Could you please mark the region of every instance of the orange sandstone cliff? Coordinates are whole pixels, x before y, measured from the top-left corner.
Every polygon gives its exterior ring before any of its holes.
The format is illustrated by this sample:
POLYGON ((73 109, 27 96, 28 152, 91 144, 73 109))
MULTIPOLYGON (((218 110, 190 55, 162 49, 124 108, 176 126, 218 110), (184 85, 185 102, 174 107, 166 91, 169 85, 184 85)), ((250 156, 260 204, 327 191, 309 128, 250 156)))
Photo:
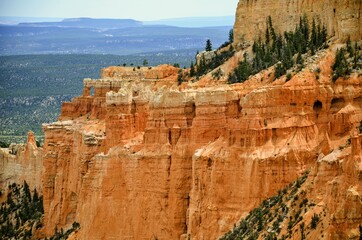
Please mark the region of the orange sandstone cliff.
MULTIPOLYGON (((168 66, 162 66, 151 69, 145 68, 134 71, 128 68, 113 67, 102 70, 102 79, 96 80, 84 79, 84 95, 64 104, 59 122, 44 125, 45 140, 43 184, 46 234, 52 234, 55 226, 66 228, 76 221, 81 224, 80 239, 177 239, 190 237, 194 239, 215 239, 230 229, 240 218, 263 200, 292 181, 304 171, 315 165, 320 157, 344 145, 351 136, 354 145, 358 135, 357 127, 362 119, 362 77, 356 73, 347 79, 340 79, 333 83, 330 79, 334 53, 332 48, 324 51, 302 71, 286 83, 284 78, 272 82, 267 72, 254 77, 242 84, 227 85, 221 84, 206 88, 192 83, 180 90, 176 81, 178 69, 168 66), (317 81, 313 68, 321 68, 321 73, 317 81), (89 94, 94 87, 94 96, 89 94)), ((361 165, 361 151, 357 149, 351 164, 351 169, 361 165)), ((360 187, 356 191, 360 200, 360 187)))
MULTIPOLYGON (((118 67, 110 67, 102 70, 101 79, 85 79, 83 95, 63 104, 60 117, 58 122, 43 125, 45 136, 43 159, 44 171, 42 177, 45 217, 44 230, 47 235, 53 234, 55 226, 66 229, 75 221, 82 225, 76 236, 80 239, 210 239, 216 239, 232 228, 239 219, 265 199, 293 181, 306 170, 313 168, 315 181, 311 186, 311 198, 319 198, 326 205, 333 220, 327 232, 330 239, 346 239, 362 221, 359 211, 361 207, 361 171, 362 167, 361 136, 358 128, 362 118, 362 78, 360 73, 354 73, 346 79, 331 80, 335 51, 340 45, 333 41, 350 35, 354 40, 361 37, 361 1, 286 1, 248 1, 240 0, 234 29, 236 44, 253 40, 255 32, 264 31, 267 15, 271 15, 278 31, 291 30, 304 12, 328 24, 328 33, 332 38, 331 48, 322 51, 307 61, 304 69, 287 81, 285 76, 273 81, 272 68, 258 74, 241 84, 226 85, 224 80, 214 81, 207 76, 195 83, 177 84, 178 69, 167 65, 138 69, 118 67), (334 186, 341 186, 339 196, 334 186), (345 197, 353 202, 353 206, 348 205, 345 197), (321 69, 317 79, 316 69, 321 69), (356 213, 352 217, 348 211, 356 213)), ((224 71, 232 71, 243 52, 239 52, 221 67, 224 71)))
POLYGON ((27 143, 23 145, 19 144, 13 144, 8 148, 0 148, 0 188, 6 188, 9 184, 16 183, 22 184, 24 180, 28 183, 31 189, 35 188, 41 192, 42 190, 42 172, 43 168, 42 155, 42 149, 37 147, 35 139, 33 132, 29 131, 27 143))

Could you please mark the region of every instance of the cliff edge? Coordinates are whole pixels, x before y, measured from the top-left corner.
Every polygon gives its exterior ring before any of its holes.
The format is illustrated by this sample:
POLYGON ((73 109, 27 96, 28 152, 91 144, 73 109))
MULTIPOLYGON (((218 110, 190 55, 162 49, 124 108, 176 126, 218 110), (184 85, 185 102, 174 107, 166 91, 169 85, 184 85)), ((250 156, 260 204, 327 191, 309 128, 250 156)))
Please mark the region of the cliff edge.
POLYGON ((240 0, 236 16, 234 45, 243 44, 242 49, 229 47, 223 64, 202 75, 199 81, 189 77, 191 70, 183 70, 167 65, 140 68, 112 67, 102 69, 101 79, 85 79, 83 95, 63 104, 58 122, 43 125, 45 136, 43 160, 44 170, 42 177, 44 200, 44 230, 47 235, 52 235, 55 227, 67 229, 76 221, 82 226, 76 236, 83 239, 215 239, 231 229, 240 219, 266 199, 297 179, 306 170, 313 169, 312 176, 319 185, 310 182, 309 196, 325 206, 330 216, 335 218, 325 232, 327 239, 354 239, 350 235, 362 222, 360 213, 356 213, 361 209, 361 167, 362 77, 360 68, 343 77, 333 78, 333 67, 337 50, 344 46, 342 38, 361 39, 360 1, 257 1, 240 0), (267 16, 271 16, 278 32, 292 30, 304 13, 326 24, 331 38, 327 47, 319 48, 315 54, 304 53, 305 62, 291 75, 276 76, 276 66, 271 66, 249 77, 241 83, 226 84, 226 75, 240 66, 239 60, 249 50, 245 41, 253 41, 257 32, 265 32, 267 16), (352 199, 354 205, 349 205, 343 199, 344 195, 352 199), (218 80, 211 77, 218 71, 222 77, 218 80), (343 202, 343 209, 336 205, 343 202), (324 190, 318 187, 328 184, 324 190), (357 214, 349 216, 349 211, 357 214))
MULTIPOLYGON (((285 76, 275 81, 272 74, 267 70, 240 84, 229 85, 221 83, 206 88, 202 82, 179 87, 177 83, 177 69, 170 66, 165 66, 135 70, 118 67, 104 68, 102 80, 84 80, 84 94, 69 103, 64 103, 59 122, 43 125, 45 134, 43 188, 44 194, 45 228, 47 234, 52 234, 55 226, 65 229, 75 221, 81 224, 79 235, 82 239, 94 238, 140 239, 144 238, 175 239, 190 237, 194 239, 216 238, 230 229, 242 216, 316 164, 320 155, 326 155, 344 145, 350 137, 358 135, 358 128, 362 118, 362 77, 356 73, 345 79, 331 81, 331 66, 334 60, 335 51, 333 47, 320 53, 306 67, 287 82, 285 76), (321 69, 317 79, 314 68, 321 69), (153 73, 148 74, 151 70, 158 73, 158 80, 153 73), (94 87, 94 96, 89 93, 94 87)), ((353 168, 359 164, 362 155, 358 152, 349 165, 353 168)))
POLYGON ((278 32, 290 31, 294 30, 295 25, 298 24, 300 17, 306 15, 310 20, 315 19, 316 21, 326 25, 329 36, 338 39, 346 39, 349 35, 353 41, 362 39, 362 2, 359 0, 299 0, 277 0, 273 1, 263 0, 240 0, 237 8, 234 29, 234 40, 237 45, 246 42, 251 42, 255 40, 259 37, 264 37, 267 26, 267 20, 270 15, 273 20, 278 32))

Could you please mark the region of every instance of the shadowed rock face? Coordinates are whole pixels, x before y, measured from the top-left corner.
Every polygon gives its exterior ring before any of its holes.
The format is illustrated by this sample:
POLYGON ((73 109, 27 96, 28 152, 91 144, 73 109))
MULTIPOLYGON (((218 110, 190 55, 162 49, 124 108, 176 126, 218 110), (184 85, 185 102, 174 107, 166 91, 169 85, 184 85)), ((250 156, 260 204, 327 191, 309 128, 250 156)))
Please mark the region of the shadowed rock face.
POLYGON ((358 0, 295 0, 291 1, 287 0, 277 0, 273 1, 265 0, 240 0, 237 8, 235 25, 234 26, 234 42, 237 44, 246 41, 248 42, 253 41, 260 36, 264 37, 267 24, 267 17, 271 16, 276 32, 293 31, 301 16, 306 15, 311 23, 313 17, 317 22, 320 22, 326 25, 329 36, 334 36, 340 39, 346 39, 349 35, 352 40, 358 40, 362 38, 362 2, 358 0))
MULTIPOLYGON (((177 87, 177 72, 166 66, 152 70, 164 78, 155 79, 153 73, 147 78, 146 69, 136 70, 136 77, 132 77, 133 71, 127 68, 111 68, 103 70, 103 78, 99 80, 84 80, 85 94, 63 105, 60 121, 43 127, 45 133, 43 186, 44 190, 45 228, 47 234, 52 234, 55 226, 66 228, 75 221, 81 223, 80 239, 139 239, 156 237, 160 239, 175 239, 191 237, 195 239, 214 239, 230 229, 241 216, 256 206, 264 199, 294 180, 304 171, 315 165, 319 157, 346 143, 349 136, 358 136, 357 127, 362 119, 362 94, 361 77, 355 74, 348 79, 339 79, 334 85, 330 79, 334 50, 325 50, 303 70, 286 83, 283 78, 273 82, 267 71, 252 78, 243 84, 227 85, 221 83, 212 87, 190 84, 181 88, 177 87), (321 70, 318 81, 312 70, 318 66, 321 70), (87 94, 93 86, 96 90, 94 95, 87 94)), ((353 151, 346 151, 345 160, 355 173, 355 165, 362 157, 355 146, 353 151)), ((353 146, 361 143, 358 137, 352 141, 353 146)), ((350 228, 355 228, 357 223, 353 223, 350 228)), ((340 225, 336 223, 334 229, 338 229, 340 225)))

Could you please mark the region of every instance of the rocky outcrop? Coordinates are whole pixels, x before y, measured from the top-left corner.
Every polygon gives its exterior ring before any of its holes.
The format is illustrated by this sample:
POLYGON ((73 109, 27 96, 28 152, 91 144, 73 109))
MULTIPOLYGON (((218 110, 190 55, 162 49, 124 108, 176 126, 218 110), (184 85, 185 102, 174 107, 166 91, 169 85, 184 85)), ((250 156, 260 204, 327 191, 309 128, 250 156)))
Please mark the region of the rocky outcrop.
POLYGON ((362 134, 356 134, 344 145, 326 155, 320 154, 315 165, 300 178, 278 191, 278 195, 272 197, 264 200, 259 206, 251 211, 248 216, 242 218, 240 223, 236 223, 232 229, 219 239, 248 239, 254 237, 254 239, 329 239, 357 240, 360 239, 360 228, 362 220, 362 208, 361 185, 359 174, 360 170, 355 165, 360 163, 362 159, 360 154, 362 134))
MULTIPOLYGON (((107 238, 124 239, 142 239, 146 238, 175 239, 190 237, 194 239, 214 239, 229 230, 242 214, 248 212, 264 199, 292 181, 304 171, 315 165, 321 155, 327 155, 344 144, 351 135, 356 135, 356 129, 362 119, 362 78, 356 74, 345 80, 339 79, 334 85, 330 79, 334 52, 330 50, 323 52, 314 62, 287 82, 282 78, 273 82, 268 70, 255 76, 243 84, 228 85, 222 84, 204 88, 201 84, 184 84, 181 88, 177 86, 177 69, 165 66, 138 71, 152 71, 152 77, 144 78, 148 73, 140 73, 142 77, 128 77, 136 71, 128 68, 112 67, 102 71, 102 80, 84 80, 85 90, 83 96, 63 105, 60 121, 42 126, 45 133, 43 186, 44 190, 45 227, 46 234, 52 234, 55 226, 66 228, 76 220, 82 225, 78 236, 82 239, 103 239, 107 238), (321 69, 318 81, 313 71, 316 67, 321 69), (154 79, 155 74, 164 78, 154 79), (94 95, 89 94, 94 87, 94 95)), ((354 164, 349 165, 354 172, 362 154, 354 148, 354 164)), ((351 144, 358 144, 354 137, 351 144)))
POLYGON ((245 42, 252 42, 260 36, 264 38, 267 25, 267 19, 270 15, 277 33, 294 30, 295 27, 299 22, 300 17, 306 15, 311 23, 312 19, 326 25, 329 36, 341 39, 346 39, 349 35, 353 41, 362 39, 362 2, 359 0, 298 0, 292 1, 278 0, 274 1, 262 0, 240 0, 237 8, 236 17, 234 28, 234 43, 239 44, 245 42))
POLYGON ((332 239, 360 239, 359 227, 362 222, 362 192, 360 175, 362 170, 358 167, 362 162, 362 155, 360 151, 362 148, 362 134, 351 137, 347 144, 340 148, 325 156, 320 156, 313 173, 312 178, 308 183, 307 189, 308 193, 308 198, 316 199, 317 205, 322 207, 326 213, 324 217, 327 222, 325 229, 321 229, 324 235, 328 236, 332 239))
POLYGON ((0 148, 0 188, 6 188, 9 184, 16 183, 22 184, 25 179, 29 185, 30 189, 36 188, 40 193, 42 189, 41 177, 43 168, 42 155, 42 148, 37 148, 34 134, 31 130, 28 134, 28 139, 26 144, 11 144, 9 148, 0 148))

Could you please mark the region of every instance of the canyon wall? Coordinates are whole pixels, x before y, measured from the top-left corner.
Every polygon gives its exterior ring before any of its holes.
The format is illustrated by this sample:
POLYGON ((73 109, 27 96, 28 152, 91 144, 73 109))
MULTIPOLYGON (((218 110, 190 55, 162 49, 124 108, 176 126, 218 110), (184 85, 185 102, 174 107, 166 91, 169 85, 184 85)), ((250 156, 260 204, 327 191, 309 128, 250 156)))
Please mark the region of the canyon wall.
POLYGON ((30 189, 36 188, 38 192, 42 192, 42 184, 41 180, 43 166, 42 157, 42 149, 37 147, 33 131, 32 133, 30 130, 28 134, 28 139, 26 144, 11 144, 9 148, 0 148, 0 188, 6 188, 11 183, 23 184, 24 179, 29 185, 30 189))
MULTIPOLYGON (((326 213, 322 217, 322 229, 320 229, 326 237, 326 239, 360 239, 360 234, 359 227, 361 226, 362 220, 362 156, 361 152, 362 146, 362 134, 357 135, 353 135, 349 141, 349 143, 325 156, 321 155, 311 175, 306 187, 308 198, 314 200, 317 204, 317 208, 322 209, 326 213)), ((312 237, 318 238, 319 233, 312 237)))
MULTIPOLYGON (((45 140, 43 185, 46 235, 52 234, 55 226, 67 229, 75 220, 81 224, 79 239, 188 239, 214 239, 230 229, 246 213, 256 206, 264 199, 291 182, 304 171, 315 165, 320 155, 325 155, 345 144, 350 136, 355 136, 362 117, 362 77, 355 73, 348 79, 340 79, 334 84, 330 80, 334 51, 326 50, 306 68, 286 83, 285 78, 274 81, 269 69, 241 84, 228 85, 220 83, 212 87, 204 87, 197 82, 177 86, 177 69, 170 66, 138 69, 113 67, 102 70, 102 80, 84 80, 84 95, 64 104, 59 122, 44 125, 45 140), (316 68, 321 68, 319 80, 312 70, 316 68), (94 95, 90 94, 93 87, 94 95)), ((356 164, 362 160, 360 151, 353 160, 356 164)))
POLYGON ((234 28, 234 42, 237 44, 245 42, 252 42, 260 36, 264 38, 267 25, 267 17, 271 16, 276 32, 281 34, 285 31, 292 31, 299 22, 300 17, 306 15, 311 23, 314 18, 316 21, 326 25, 329 36, 341 39, 346 39, 349 35, 353 41, 362 39, 362 1, 358 0, 276 0, 272 1, 266 0, 240 0, 237 8, 236 17, 234 28))

